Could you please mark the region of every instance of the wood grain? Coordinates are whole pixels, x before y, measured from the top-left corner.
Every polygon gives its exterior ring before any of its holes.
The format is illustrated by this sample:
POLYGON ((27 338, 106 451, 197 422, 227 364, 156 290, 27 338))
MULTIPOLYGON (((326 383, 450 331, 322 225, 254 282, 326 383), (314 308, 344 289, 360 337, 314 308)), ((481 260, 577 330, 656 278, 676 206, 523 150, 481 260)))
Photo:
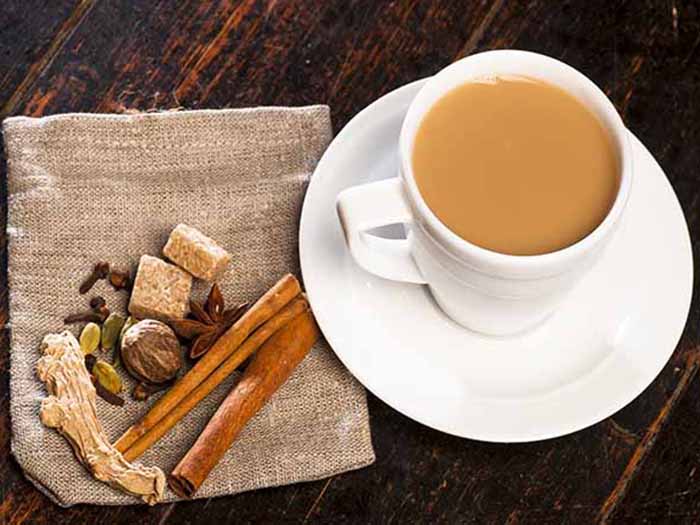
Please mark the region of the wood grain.
POLYGON ((632 483, 640 473, 658 438, 665 425, 669 422, 670 417, 677 405, 683 397, 695 378, 699 367, 697 349, 688 359, 684 370, 673 392, 652 423, 647 429, 643 438, 636 447, 628 463, 617 482, 600 509, 596 521, 603 524, 608 523, 615 514, 617 508, 623 501, 632 483))
POLYGON ((0 118, 15 112, 22 98, 33 85, 38 77, 60 50, 89 8, 92 2, 83 0, 64 0, 48 3, 38 0, 27 0, 22 2, 7 2, 3 4, 2 16, 0 20, 0 118))
MULTIPOLYGON (((614 101, 630 129, 643 140, 665 169, 685 211, 693 241, 699 239, 700 91, 700 3, 668 0, 571 1, 436 1, 402 0, 378 2, 372 0, 320 1, 245 0, 238 2, 98 1, 91 7, 75 1, 50 9, 37 25, 21 0, 8 0, 0 8, 0 13, 21 18, 22 40, 0 37, 0 53, 14 57, 19 72, 5 77, 0 102, 17 114, 41 115, 69 111, 113 111, 180 107, 237 107, 266 104, 330 104, 336 131, 369 102, 402 84, 432 74, 460 56, 486 49, 510 47, 540 51, 568 62, 594 79, 614 101), (23 46, 38 50, 22 59, 23 46)), ((195 523, 204 521, 342 523, 565 523, 652 521, 700 522, 697 492, 700 381, 695 373, 700 311, 695 294, 689 322, 674 356, 657 379, 638 399, 608 420, 572 435, 536 444, 496 445, 464 440, 438 433, 403 417, 370 395, 369 402, 377 463, 372 467, 317 482, 262 490, 238 496, 145 509, 140 507, 57 509, 24 479, 9 454, 7 403, 7 336, 1 338, 3 386, 0 468, 2 492, 0 511, 4 523, 195 523)), ((5 271, 0 282, 0 320, 7 320, 5 271)))

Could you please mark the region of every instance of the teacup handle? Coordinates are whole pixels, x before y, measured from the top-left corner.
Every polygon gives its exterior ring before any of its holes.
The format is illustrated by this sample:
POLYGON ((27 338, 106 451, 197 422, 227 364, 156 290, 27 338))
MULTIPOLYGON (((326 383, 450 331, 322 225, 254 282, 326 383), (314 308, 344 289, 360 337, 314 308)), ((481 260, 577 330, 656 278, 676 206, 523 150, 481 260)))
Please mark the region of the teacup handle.
POLYGON ((349 188, 340 193, 337 200, 337 210, 348 247, 355 261, 365 270, 378 276, 392 280, 420 284, 426 283, 411 254, 409 239, 386 239, 367 234, 368 230, 387 225, 400 223, 407 224, 413 222, 411 211, 405 197, 402 182, 398 177, 349 188))

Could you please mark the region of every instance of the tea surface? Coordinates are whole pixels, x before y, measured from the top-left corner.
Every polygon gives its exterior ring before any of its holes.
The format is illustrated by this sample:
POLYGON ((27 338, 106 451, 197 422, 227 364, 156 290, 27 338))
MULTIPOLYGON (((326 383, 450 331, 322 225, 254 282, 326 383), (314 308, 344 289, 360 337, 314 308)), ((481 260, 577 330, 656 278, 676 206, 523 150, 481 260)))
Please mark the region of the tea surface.
POLYGON ((463 84, 440 98, 423 118, 416 135, 412 157, 413 171, 418 188, 429 207, 444 224, 463 239, 489 250, 514 255, 537 255, 562 249, 584 238, 600 224, 612 206, 619 186, 618 161, 608 133, 596 117, 575 98, 556 86, 522 77, 463 84))

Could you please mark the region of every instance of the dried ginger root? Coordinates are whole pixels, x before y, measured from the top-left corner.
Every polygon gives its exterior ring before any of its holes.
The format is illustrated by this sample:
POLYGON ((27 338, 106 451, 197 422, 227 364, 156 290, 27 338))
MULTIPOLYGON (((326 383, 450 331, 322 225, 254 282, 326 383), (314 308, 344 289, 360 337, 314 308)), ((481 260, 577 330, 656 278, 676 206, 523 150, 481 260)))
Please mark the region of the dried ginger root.
POLYGON ((149 504, 154 504, 162 499, 165 486, 165 475, 158 467, 145 467, 127 462, 119 451, 111 445, 97 416, 95 405, 96 392, 84 363, 84 357, 78 342, 70 332, 66 331, 60 334, 48 334, 40 345, 43 356, 37 363, 37 375, 45 383, 50 396, 42 400, 40 414, 42 423, 47 427, 54 428, 67 439, 81 463, 99 480, 127 493, 139 497, 149 504))

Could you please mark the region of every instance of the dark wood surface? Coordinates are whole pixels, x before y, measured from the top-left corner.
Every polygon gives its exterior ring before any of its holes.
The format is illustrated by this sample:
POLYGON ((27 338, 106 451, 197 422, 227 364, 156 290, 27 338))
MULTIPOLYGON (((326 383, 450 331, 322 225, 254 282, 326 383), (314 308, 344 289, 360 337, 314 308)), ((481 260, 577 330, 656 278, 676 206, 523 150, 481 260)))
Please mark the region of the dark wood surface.
MULTIPOLYGON (((45 115, 69 111, 112 112, 125 109, 206 108, 329 103, 336 132, 365 105, 398 86, 433 73, 461 56, 492 48, 519 48, 542 52, 564 60, 588 75, 608 93, 626 122, 660 161, 679 197, 694 241, 700 236, 700 146, 700 2, 673 0, 584 1, 434 0, 268 0, 226 1, 6 0, 0 4, 0 115, 45 115)), ((2 333, 0 419, 0 515, 3 523, 275 523, 557 523, 626 522, 700 523, 700 393, 697 295, 681 342, 660 377, 632 404, 596 426, 563 438, 524 445, 495 445, 459 439, 428 429, 402 416, 370 395, 369 404, 377 463, 369 468, 316 482, 262 490, 231 497, 158 506, 57 508, 26 481, 10 454, 7 329, 2 333)), ((7 321, 6 255, 3 250, 0 321, 7 321)), ((6 213, 6 186, 2 179, 3 217, 6 213)))

